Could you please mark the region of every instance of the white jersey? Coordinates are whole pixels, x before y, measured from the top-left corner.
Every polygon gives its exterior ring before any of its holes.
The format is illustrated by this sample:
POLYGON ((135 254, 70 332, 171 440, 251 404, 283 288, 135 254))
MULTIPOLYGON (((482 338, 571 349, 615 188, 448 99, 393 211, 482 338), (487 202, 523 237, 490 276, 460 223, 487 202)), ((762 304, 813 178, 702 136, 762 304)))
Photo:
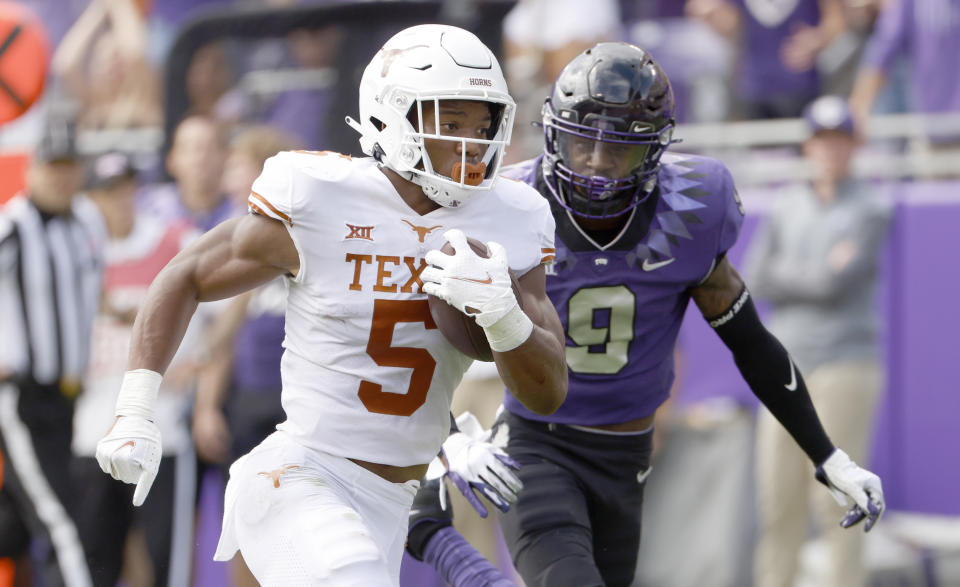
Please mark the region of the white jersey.
POLYGON ((356 159, 330 152, 283 152, 268 160, 253 187, 249 202, 251 211, 284 222, 299 253, 299 274, 290 280, 281 375, 283 384, 282 403, 288 420, 277 426, 303 445, 339 456, 402 467, 430 462, 448 434, 451 396, 472 360, 455 350, 435 327, 419 279, 426 251, 444 246, 443 232, 454 227, 481 241, 497 241, 505 247, 511 269, 520 276, 553 255, 554 222, 545 198, 523 183, 501 179, 490 192, 479 193, 459 208, 441 208, 421 216, 408 207, 373 158, 356 159))

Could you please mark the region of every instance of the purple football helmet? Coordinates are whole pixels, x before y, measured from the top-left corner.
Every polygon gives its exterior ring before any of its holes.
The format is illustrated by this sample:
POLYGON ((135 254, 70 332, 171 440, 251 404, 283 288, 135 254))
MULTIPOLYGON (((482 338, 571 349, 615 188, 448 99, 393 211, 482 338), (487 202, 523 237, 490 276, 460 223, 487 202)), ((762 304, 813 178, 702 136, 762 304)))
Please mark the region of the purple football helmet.
POLYGON ((674 117, 674 97, 667 75, 645 50, 627 43, 599 43, 576 57, 560 72, 542 112, 545 141, 543 171, 547 186, 562 206, 578 216, 590 218, 610 218, 625 214, 647 199, 654 190, 661 156, 673 139, 674 117))

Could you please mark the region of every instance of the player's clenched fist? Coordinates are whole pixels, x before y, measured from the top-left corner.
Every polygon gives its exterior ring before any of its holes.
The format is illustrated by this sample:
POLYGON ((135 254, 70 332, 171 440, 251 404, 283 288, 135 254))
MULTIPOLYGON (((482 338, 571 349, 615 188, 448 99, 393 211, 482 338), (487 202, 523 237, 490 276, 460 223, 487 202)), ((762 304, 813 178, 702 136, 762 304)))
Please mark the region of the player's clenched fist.
POLYGON ((142 505, 156 477, 162 455, 161 434, 154 420, 154 407, 162 378, 161 374, 145 369, 136 369, 125 373, 116 405, 116 421, 106 436, 97 443, 96 458, 101 469, 114 478, 123 482, 137 485, 133 498, 133 505, 138 506, 142 505))
POLYGON ((486 327, 496 322, 518 304, 513 292, 506 255, 503 247, 496 243, 486 243, 490 254, 488 258, 481 257, 471 249, 464 233, 457 229, 451 229, 443 234, 453 247, 455 255, 448 255, 436 250, 427 252, 425 259, 431 265, 420 274, 424 282, 423 291, 443 299, 461 311, 474 316, 481 327, 486 327))
POLYGON ((133 505, 138 506, 142 505, 157 474, 162 454, 160 431, 154 422, 135 416, 120 416, 108 434, 97 443, 96 458, 102 470, 114 478, 123 482, 137 485, 133 499, 133 505))
POLYGON ((443 234, 454 249, 454 255, 448 255, 438 250, 430 250, 424 258, 431 265, 421 272, 424 292, 442 299, 462 312, 474 316, 477 324, 483 328, 492 350, 502 352, 512 350, 524 342, 530 335, 533 329, 533 324, 520 307, 513 289, 505 250, 500 244, 491 241, 486 244, 489 254, 488 258, 481 257, 472 250, 464 233, 458 229, 452 229, 443 234))

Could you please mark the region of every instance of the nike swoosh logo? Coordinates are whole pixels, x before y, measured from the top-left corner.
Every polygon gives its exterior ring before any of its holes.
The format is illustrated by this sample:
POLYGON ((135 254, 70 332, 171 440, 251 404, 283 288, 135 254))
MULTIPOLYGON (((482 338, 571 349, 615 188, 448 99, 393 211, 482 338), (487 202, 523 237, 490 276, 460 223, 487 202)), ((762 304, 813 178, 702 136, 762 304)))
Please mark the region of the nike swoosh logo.
POLYGON ((648 466, 646 470, 642 471, 637 474, 637 480, 638 484, 643 484, 649 476, 652 471, 652 466, 648 466))
POLYGON ((797 389, 797 382, 795 368, 791 359, 790 361, 791 375, 791 379, 789 384, 785 384, 784 386, 787 390, 792 392, 797 389))
POLYGON ((483 280, 479 279, 472 278, 458 277, 450 277, 450 279, 461 280, 461 281, 472 282, 482 284, 492 284, 493 280, 488 272, 487 278, 483 280))
POLYGON ((674 262, 677 258, 670 258, 664 261, 656 262, 652 262, 648 259, 644 259, 642 266, 643 271, 653 271, 660 268, 668 265, 674 262))

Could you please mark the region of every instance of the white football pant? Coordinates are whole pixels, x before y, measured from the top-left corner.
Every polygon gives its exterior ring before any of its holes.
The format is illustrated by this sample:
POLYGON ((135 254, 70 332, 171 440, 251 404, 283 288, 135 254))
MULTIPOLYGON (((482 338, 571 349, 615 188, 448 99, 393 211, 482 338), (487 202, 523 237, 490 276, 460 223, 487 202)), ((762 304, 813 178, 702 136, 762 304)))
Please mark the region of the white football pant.
POLYGON ((285 433, 278 431, 232 465, 226 492, 222 532, 214 560, 229 560, 239 548, 254 577, 265 587, 324 586, 398 586, 401 561, 406 538, 408 513, 420 481, 392 483, 344 458, 306 448, 291 441, 285 433))

